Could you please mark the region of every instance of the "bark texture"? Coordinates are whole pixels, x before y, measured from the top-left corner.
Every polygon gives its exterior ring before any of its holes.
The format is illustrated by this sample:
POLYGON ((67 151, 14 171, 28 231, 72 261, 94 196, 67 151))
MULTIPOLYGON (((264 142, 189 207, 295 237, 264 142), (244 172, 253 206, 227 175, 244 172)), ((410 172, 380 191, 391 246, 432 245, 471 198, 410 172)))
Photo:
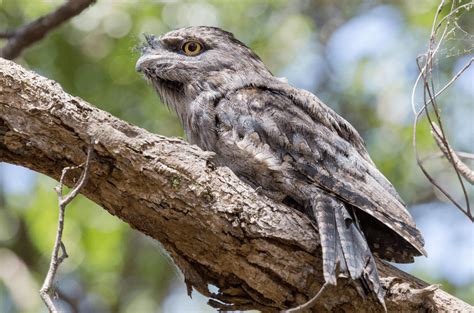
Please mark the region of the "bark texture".
MULTIPOLYGON (((257 309, 268 312, 277 311, 297 305, 315 294, 323 283, 319 238, 310 221, 303 214, 268 199, 242 182, 228 168, 216 167, 213 163, 213 155, 178 139, 159 136, 120 120, 63 91, 58 84, 27 70, 12 62, 0 59, 0 161, 17 164, 58 179, 63 167, 77 165, 85 161, 88 144, 93 140, 95 153, 87 185, 81 190, 83 194, 139 231, 161 242, 183 273, 190 293, 192 287, 211 298, 211 305, 231 309, 257 309), (208 289, 208 283, 217 286, 220 293, 212 294, 208 289)), ((386 299, 388 311, 407 312, 422 311, 474 311, 473 307, 448 294, 382 262, 377 264, 387 292, 386 299)), ((362 300, 351 283, 340 280, 338 286, 325 291, 316 307, 315 311, 378 312, 383 310, 375 300, 362 300)), ((65 184, 72 185, 79 174, 79 170, 68 177, 65 184)))

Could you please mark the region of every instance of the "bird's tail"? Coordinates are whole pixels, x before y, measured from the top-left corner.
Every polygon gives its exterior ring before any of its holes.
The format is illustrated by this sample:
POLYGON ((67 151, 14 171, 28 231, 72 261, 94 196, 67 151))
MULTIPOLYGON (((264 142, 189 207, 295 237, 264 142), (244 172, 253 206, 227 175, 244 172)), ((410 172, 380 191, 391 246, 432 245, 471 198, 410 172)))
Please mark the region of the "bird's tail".
POLYGON ((349 278, 358 283, 358 289, 364 296, 372 292, 385 309, 384 292, 379 279, 374 258, 370 250, 364 235, 359 226, 355 215, 353 216, 349 213, 344 202, 321 192, 311 202, 311 208, 317 223, 322 248, 323 262, 323 272, 326 283, 336 285, 338 275, 349 278))

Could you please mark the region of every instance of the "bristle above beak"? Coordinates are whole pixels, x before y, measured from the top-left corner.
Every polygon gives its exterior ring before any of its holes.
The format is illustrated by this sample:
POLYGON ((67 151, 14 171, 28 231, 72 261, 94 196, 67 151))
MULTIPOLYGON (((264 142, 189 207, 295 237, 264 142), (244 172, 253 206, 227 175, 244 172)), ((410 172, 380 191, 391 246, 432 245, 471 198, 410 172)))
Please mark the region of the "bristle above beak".
POLYGON ((154 48, 158 46, 159 44, 159 42, 155 35, 149 34, 143 34, 145 38, 146 41, 150 47, 154 48))

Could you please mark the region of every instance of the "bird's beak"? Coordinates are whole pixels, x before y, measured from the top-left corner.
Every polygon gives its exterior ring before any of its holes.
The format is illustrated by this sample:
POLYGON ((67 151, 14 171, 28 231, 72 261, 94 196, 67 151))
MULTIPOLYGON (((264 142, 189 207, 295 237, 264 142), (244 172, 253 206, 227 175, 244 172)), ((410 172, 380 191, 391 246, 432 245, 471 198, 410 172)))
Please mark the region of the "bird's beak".
POLYGON ((138 60, 136 64, 135 68, 137 72, 143 72, 143 71, 146 67, 150 65, 150 63, 158 59, 159 57, 156 52, 158 50, 162 47, 161 46, 158 40, 154 35, 144 34, 144 35, 147 45, 142 46, 140 50, 142 51, 142 55, 138 60))
POLYGON ((137 61, 135 68, 137 72, 143 72, 143 70, 149 66, 152 63, 160 58, 160 56, 153 54, 145 54, 141 56, 137 61))

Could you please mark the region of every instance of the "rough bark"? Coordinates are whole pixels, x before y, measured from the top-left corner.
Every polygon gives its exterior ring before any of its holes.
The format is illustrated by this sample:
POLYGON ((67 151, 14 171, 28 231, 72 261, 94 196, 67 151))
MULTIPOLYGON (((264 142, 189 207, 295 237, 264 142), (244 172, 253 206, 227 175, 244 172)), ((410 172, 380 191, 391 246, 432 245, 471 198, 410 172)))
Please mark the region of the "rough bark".
MULTIPOLYGON (((120 120, 63 91, 58 84, 25 69, 15 63, 0 59, 0 161, 21 165, 54 178, 58 179, 63 167, 77 165, 84 162, 88 145, 94 138, 94 157, 87 185, 82 190, 83 194, 139 231, 159 241, 182 271, 190 292, 192 287, 213 299, 211 304, 231 303, 234 309, 259 309, 263 311, 276 311, 294 306, 315 294, 322 284, 320 250, 317 233, 309 221, 303 214, 268 199, 239 180, 228 168, 214 167, 211 153, 205 152, 178 139, 159 136, 120 120), (211 294, 207 288, 208 284, 218 286, 220 294, 211 294)), ((386 299, 388 311, 474 311, 468 304, 389 265, 379 261, 378 266, 387 292, 386 299)), ((341 280, 339 284, 325 292, 315 308, 316 311, 378 312, 383 310, 375 300, 363 300, 349 282, 341 280)), ((70 186, 78 176, 78 172, 65 180, 70 186)))

